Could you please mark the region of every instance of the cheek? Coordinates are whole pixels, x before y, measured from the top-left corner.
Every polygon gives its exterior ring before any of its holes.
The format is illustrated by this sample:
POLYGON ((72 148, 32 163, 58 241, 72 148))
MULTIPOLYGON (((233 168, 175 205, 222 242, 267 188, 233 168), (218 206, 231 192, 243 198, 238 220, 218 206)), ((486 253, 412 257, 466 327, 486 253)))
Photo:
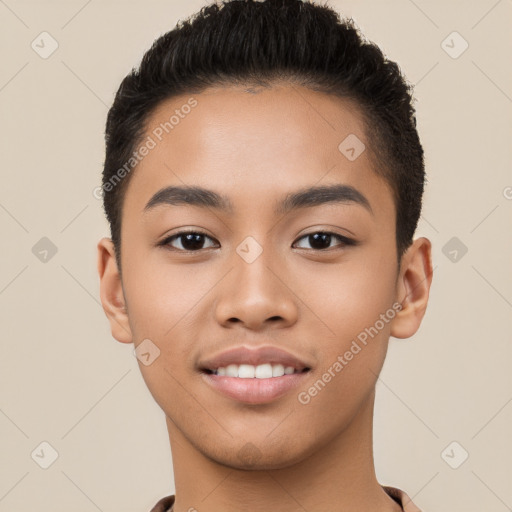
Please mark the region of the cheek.
POLYGON ((303 420, 314 437, 326 439, 348 426, 373 391, 386 356, 391 321, 395 312, 386 294, 382 293, 378 298, 376 293, 369 297, 351 297, 355 301, 361 300, 357 306, 353 304, 329 316, 331 329, 335 330, 335 335, 320 340, 322 357, 319 365, 315 370, 308 383, 298 391, 297 400, 303 420))
MULTIPOLYGON (((396 264, 393 259, 363 254, 357 256, 339 265, 316 266, 310 273, 311 278, 294 289, 310 309, 307 314, 318 326, 318 344, 323 338, 324 349, 341 350, 353 338, 366 328, 373 326, 378 319, 392 307, 395 296, 396 264)), ((387 323, 384 332, 390 327, 387 323)))
POLYGON ((191 265, 183 265, 167 263, 160 251, 153 251, 157 254, 142 254, 138 256, 133 254, 126 260, 125 271, 126 281, 124 285, 128 307, 130 324, 135 335, 136 342, 141 338, 153 338, 163 343, 168 343, 189 324, 196 308, 205 294, 215 283, 213 276, 195 271, 191 265))
POLYGON ((184 272, 178 272, 178 266, 165 266, 156 264, 147 258, 135 258, 133 253, 124 266, 126 281, 124 285, 128 309, 129 322, 133 335, 135 348, 145 340, 149 340, 157 347, 158 355, 150 365, 139 363, 139 368, 149 390, 158 404, 166 411, 173 407, 168 402, 170 397, 179 397, 183 391, 179 383, 184 383, 190 376, 186 374, 190 357, 190 349, 194 342, 192 330, 194 315, 194 308, 200 301, 205 292, 202 286, 184 272))
POLYGON ((343 266, 338 267, 337 271, 319 276, 314 280, 317 286, 310 288, 315 293, 309 295, 309 304, 323 322, 314 321, 319 324, 318 337, 315 341, 321 349, 321 363, 316 373, 313 385, 303 390, 304 394, 301 403, 311 404, 318 414, 325 417, 327 411, 338 411, 339 420, 356 406, 372 388, 385 360, 391 324, 396 312, 393 306, 395 294, 396 265, 392 258, 373 257, 366 260, 362 258, 343 266))

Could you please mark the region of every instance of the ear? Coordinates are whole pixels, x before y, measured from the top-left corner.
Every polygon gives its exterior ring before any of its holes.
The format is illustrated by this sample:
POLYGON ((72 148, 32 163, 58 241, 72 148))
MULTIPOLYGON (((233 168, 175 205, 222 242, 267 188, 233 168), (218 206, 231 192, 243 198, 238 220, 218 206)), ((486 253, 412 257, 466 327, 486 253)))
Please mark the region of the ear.
POLYGON ((97 264, 100 281, 100 296, 102 305, 106 315, 110 323, 112 336, 121 343, 131 343, 133 340, 131 330, 128 319, 128 315, 120 275, 117 266, 115 255, 115 249, 111 238, 102 238, 98 243, 98 257, 97 264))
POLYGON ((401 304, 402 308, 395 316, 391 323, 390 335, 399 338, 407 338, 413 335, 419 328, 426 310, 432 278, 431 245, 429 240, 423 237, 414 241, 406 251, 403 256, 397 283, 397 291, 396 300, 401 304))

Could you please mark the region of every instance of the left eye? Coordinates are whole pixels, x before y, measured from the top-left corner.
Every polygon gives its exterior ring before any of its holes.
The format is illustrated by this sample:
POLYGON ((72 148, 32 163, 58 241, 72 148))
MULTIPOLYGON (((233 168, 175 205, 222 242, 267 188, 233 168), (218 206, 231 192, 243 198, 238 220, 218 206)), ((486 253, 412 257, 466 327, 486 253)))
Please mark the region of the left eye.
POLYGON ((329 248, 332 241, 336 239, 342 243, 336 244, 340 246, 350 245, 354 245, 354 241, 346 237, 334 233, 326 232, 316 232, 303 236, 298 240, 306 240, 311 245, 313 250, 324 250, 329 248))

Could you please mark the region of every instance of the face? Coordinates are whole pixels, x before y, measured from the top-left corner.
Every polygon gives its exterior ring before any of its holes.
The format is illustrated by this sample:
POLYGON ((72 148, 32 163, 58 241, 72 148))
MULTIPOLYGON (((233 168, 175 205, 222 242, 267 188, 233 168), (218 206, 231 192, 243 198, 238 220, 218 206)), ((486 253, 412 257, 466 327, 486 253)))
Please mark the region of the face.
MULTIPOLYGON (((248 92, 236 87, 211 89, 193 96, 197 104, 189 110, 190 96, 177 97, 162 103, 149 120, 146 134, 156 143, 134 170, 123 204, 122 239, 123 295, 126 307, 128 336, 116 336, 138 347, 144 340, 161 352, 149 365, 138 363, 150 391, 168 418, 168 425, 208 458, 238 468, 280 468, 305 458, 341 435, 371 396, 385 357, 389 335, 398 317, 396 305, 399 297, 394 204, 390 186, 371 169, 370 147, 358 109, 347 101, 296 86, 276 85, 272 89, 248 92), (205 365, 225 367, 234 360, 213 360, 225 351, 239 347, 250 350, 268 347, 285 350, 298 373, 260 379, 211 375, 205 365), (155 194, 169 187, 200 187, 212 192, 192 200, 175 192, 155 194), (178 109, 179 113, 168 133, 161 127, 178 109), (323 194, 312 194, 314 187, 334 187, 323 194)), ((279 374, 280 355, 270 350, 254 361, 279 374)))

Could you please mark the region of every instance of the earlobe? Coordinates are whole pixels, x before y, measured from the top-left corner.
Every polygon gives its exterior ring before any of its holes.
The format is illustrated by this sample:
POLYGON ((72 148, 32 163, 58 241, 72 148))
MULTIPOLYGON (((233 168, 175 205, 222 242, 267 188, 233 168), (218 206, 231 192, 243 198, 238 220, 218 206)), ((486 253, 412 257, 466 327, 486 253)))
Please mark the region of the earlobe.
POLYGON ((133 342, 131 330, 129 324, 127 310, 121 280, 117 266, 115 255, 115 249, 111 238, 102 238, 97 244, 98 252, 97 267, 100 280, 100 298, 105 313, 110 323, 112 335, 118 341, 124 343, 129 343, 133 342))
POLYGON ((419 328, 426 311, 432 278, 431 245, 429 240, 423 237, 414 241, 402 257, 402 263, 397 283, 396 300, 402 305, 402 309, 398 312, 391 324, 391 336, 398 338, 407 338, 413 335, 419 328))

